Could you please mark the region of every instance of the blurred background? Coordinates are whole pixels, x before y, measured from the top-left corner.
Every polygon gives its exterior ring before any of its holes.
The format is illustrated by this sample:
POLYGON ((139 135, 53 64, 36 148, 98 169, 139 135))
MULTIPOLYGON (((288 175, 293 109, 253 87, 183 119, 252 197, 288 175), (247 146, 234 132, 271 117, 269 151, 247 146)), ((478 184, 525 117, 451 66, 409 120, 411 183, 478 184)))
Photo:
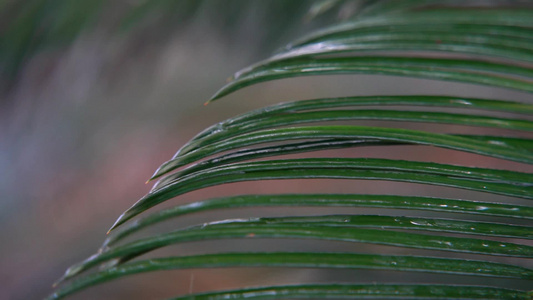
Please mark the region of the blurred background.
MULTIPOLYGON (((247 88, 207 106, 202 105, 236 71, 271 54, 292 40, 320 26, 336 22, 357 13, 359 2, 350 2, 314 17, 324 7, 313 5, 314 1, 207 0, 203 1, 93 0, 66 1, 60 0, 0 0, 0 227, 0 299, 40 299, 51 293, 53 282, 60 277, 66 268, 92 254, 105 238, 105 233, 119 215, 151 188, 144 183, 161 163, 170 158, 181 145, 207 126, 248 110, 283 101, 335 96, 421 93, 500 98, 528 101, 528 95, 499 89, 425 80, 374 76, 340 76, 314 77, 270 82, 247 88)), ((344 271, 331 274, 309 270, 293 270, 285 272, 274 270, 185 270, 143 275, 101 286, 76 295, 73 299, 156 299, 197 291, 237 287, 243 282, 259 285, 274 279, 279 283, 292 283, 321 278, 356 278, 357 274, 344 271)), ((362 192, 434 195, 435 189, 421 186, 389 183, 376 190, 374 184, 338 181, 293 181, 229 185, 189 194, 169 202, 166 206, 203 199, 209 196, 242 193, 292 192, 305 191, 362 192)), ((345 150, 353 156, 370 156, 412 158, 453 163, 464 163, 475 159, 483 166, 501 166, 501 161, 439 150, 416 153, 405 147, 398 147, 394 152, 380 153, 372 149, 345 150)), ((255 215, 249 210, 185 217, 169 227, 188 225, 226 217, 255 215)), ((162 251, 187 253, 229 249, 230 243, 194 243, 162 251)), ((284 247, 295 250, 327 246, 309 242, 284 243, 284 247)), ((255 241, 243 246, 253 250, 269 245, 276 251, 276 242, 255 241)), ((263 215, 284 215, 289 210, 270 209, 261 211, 263 215)), ((526 170, 523 165, 506 163, 505 168, 526 170)), ((464 196, 487 201, 481 194, 471 192, 464 196)), ((468 132, 468 129, 451 126, 446 131, 468 132)), ((452 195, 455 191, 439 189, 440 196, 452 195)), ((311 209, 304 211, 291 211, 290 215, 312 213, 311 209)), ((333 249, 345 246, 341 242, 327 245, 333 249)), ((340 151, 333 151, 322 155, 339 155, 340 151)))

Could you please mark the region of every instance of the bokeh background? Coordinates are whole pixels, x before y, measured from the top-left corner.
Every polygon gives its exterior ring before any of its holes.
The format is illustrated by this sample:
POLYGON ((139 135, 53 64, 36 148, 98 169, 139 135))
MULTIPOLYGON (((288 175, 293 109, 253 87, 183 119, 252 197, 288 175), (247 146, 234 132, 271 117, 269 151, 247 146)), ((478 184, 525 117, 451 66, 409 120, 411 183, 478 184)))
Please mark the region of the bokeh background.
MULTIPOLYGON (((331 96, 423 93, 500 98, 529 101, 528 95, 499 89, 426 80, 372 76, 330 76, 276 81, 247 88, 207 106, 202 105, 236 71, 271 54, 293 39, 320 26, 338 21, 357 13, 358 3, 354 2, 312 18, 313 1, 253 0, 196 1, 94 0, 65 1, 61 0, 7 0, 0 3, 0 299, 41 299, 52 291, 51 285, 72 264, 92 254, 100 245, 108 228, 121 213, 151 188, 143 183, 162 162, 170 158, 179 147, 203 128, 236 114, 277 102, 331 96)), ((344 271, 332 274, 310 270, 295 270, 284 272, 272 270, 187 270, 144 275, 98 287, 77 295, 72 299, 158 299, 196 291, 235 287, 245 283, 256 285, 276 280, 279 284, 318 279, 357 278, 357 274, 344 271)), ((389 183, 378 187, 367 182, 321 181, 293 181, 229 185, 183 196, 168 205, 192 201, 214 195, 280 191, 364 192, 433 195, 434 188, 389 183)), ((439 150, 414 152, 408 148, 399 147, 393 151, 381 154, 374 149, 348 150, 351 155, 407 158, 455 163, 477 162, 485 167, 501 166, 501 161, 439 150)), ((230 249, 234 242, 224 243, 198 243, 162 250, 158 253, 194 253, 230 249)), ((166 227, 191 225, 219 218, 253 215, 251 211, 240 211, 189 217, 166 227)), ((283 242, 284 249, 308 249, 312 247, 343 247, 342 242, 325 245, 307 242, 293 243, 283 242)), ((271 241, 258 241, 238 246, 256 250, 268 246, 275 250, 281 244, 271 241)), ((262 215, 282 215, 288 212, 277 209, 263 210, 262 215)), ((505 168, 527 170, 526 166, 506 163, 505 168)), ((487 201, 485 196, 471 192, 464 196, 487 201)), ((440 188, 440 196, 453 196, 455 191, 440 188)), ((446 131, 468 132, 469 129, 449 126, 446 131)), ((289 212, 300 215, 318 211, 310 210, 289 212)), ((440 127, 427 126, 428 130, 444 130, 440 127)), ((403 125, 413 129, 421 125, 403 125)), ((340 155, 334 151, 324 155, 340 155)))

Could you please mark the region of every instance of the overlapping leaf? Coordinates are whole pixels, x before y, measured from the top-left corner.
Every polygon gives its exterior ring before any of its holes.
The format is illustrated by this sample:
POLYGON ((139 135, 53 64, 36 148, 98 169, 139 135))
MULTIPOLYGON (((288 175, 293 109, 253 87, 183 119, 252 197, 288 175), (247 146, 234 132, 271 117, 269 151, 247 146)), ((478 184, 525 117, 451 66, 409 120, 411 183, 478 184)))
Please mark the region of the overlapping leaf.
POLYGON ((227 253, 218 254, 178 257, 172 257, 140 261, 110 268, 104 271, 86 277, 52 296, 51 298, 61 298, 79 289, 118 278, 127 275, 139 273, 175 269, 249 266, 278 267, 303 267, 357 269, 372 269, 402 271, 439 273, 444 274, 471 275, 478 276, 529 279, 533 278, 533 271, 528 269, 509 265, 479 261, 467 261, 456 259, 404 256, 396 256, 344 253, 227 253), (474 271, 479 269, 483 271, 474 271))
MULTIPOLYGON (((163 202, 192 191, 227 183, 258 180, 319 178, 394 181, 442 186, 481 192, 485 195, 513 197, 524 200, 533 199, 533 173, 415 161, 359 158, 310 158, 253 160, 287 154, 361 146, 430 146, 471 153, 527 164, 533 164, 532 120, 533 105, 505 100, 436 96, 406 96, 375 96, 320 99, 283 103, 250 112, 213 125, 197 135, 157 170, 152 179, 161 177, 152 190, 123 214, 112 227, 113 231, 97 254, 70 268, 62 279, 69 279, 97 266, 104 267, 101 271, 72 280, 49 298, 60 298, 87 287, 132 274, 173 269, 251 266, 371 269, 510 278, 532 281, 533 270, 516 264, 495 262, 490 259, 498 256, 513 257, 514 261, 533 257, 533 248, 527 241, 533 237, 533 228, 519 221, 533 219, 533 206, 508 203, 504 197, 500 202, 413 196, 342 194, 293 194, 239 195, 184 204, 145 216, 132 223, 128 220, 163 202), (170 257, 133 261, 136 257, 165 246, 192 241, 230 239, 269 238, 331 240, 429 250, 437 250, 441 253, 478 254, 482 259, 387 255, 360 253, 267 252, 253 253, 240 252, 170 257), (124 243, 125 239, 140 230, 161 222, 188 214, 221 209, 268 206, 291 207, 370 207, 383 209, 380 215, 330 215, 268 218, 259 217, 209 222, 124 243), (397 128, 322 124, 331 121, 357 122, 359 120, 435 123, 506 129, 507 135, 433 133, 428 131, 397 128), (465 216, 471 219, 401 216, 387 212, 389 208, 411 211, 433 211, 465 216), (487 221, 474 220, 473 215, 497 218, 487 221), (453 112, 438 111, 445 107, 453 112)), ((528 9, 494 9, 474 10, 427 8, 400 13, 395 12, 395 4, 384 5, 387 15, 373 15, 379 4, 363 12, 356 20, 320 31, 293 43, 271 58, 238 72, 211 100, 217 99, 249 85, 270 80, 310 75, 357 73, 396 75, 482 84, 533 93, 533 12, 528 9), (436 59, 434 53, 447 54, 436 59)), ((177 299, 210 299, 353 298, 360 297, 386 299, 404 298, 491 299, 528 299, 528 292, 495 286, 392 284, 386 282, 377 284, 298 285, 251 288, 186 296, 177 299)), ((427 4, 432 1, 408 1, 402 5, 427 4)))
POLYGON ((418 51, 444 51, 448 53, 464 53, 500 57, 508 59, 532 62, 533 44, 532 24, 533 14, 530 10, 497 11, 493 10, 479 11, 473 14, 468 11, 455 10, 428 11, 396 14, 366 18, 324 30, 294 43, 287 47, 285 51, 262 62, 237 73, 231 82, 213 96, 213 101, 231 92, 258 82, 298 76, 352 73, 379 74, 459 81, 511 88, 532 92, 531 68, 509 63, 499 63, 476 59, 439 59, 417 55, 407 56, 376 56, 358 55, 346 57, 327 57, 327 55, 346 52, 355 53, 367 51, 371 53, 413 50, 418 51))

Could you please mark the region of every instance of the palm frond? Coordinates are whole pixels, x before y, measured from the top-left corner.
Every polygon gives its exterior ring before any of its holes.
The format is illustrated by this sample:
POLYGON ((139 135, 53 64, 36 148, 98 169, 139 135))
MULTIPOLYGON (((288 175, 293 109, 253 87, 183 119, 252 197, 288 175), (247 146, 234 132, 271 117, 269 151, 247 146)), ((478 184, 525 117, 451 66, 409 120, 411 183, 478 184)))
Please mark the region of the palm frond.
MULTIPOLYGON (((533 271, 523 261, 533 256, 533 228, 521 221, 533 219, 533 208, 527 201, 533 198, 533 173, 469 165, 379 158, 314 157, 278 159, 282 155, 344 148, 404 146, 448 149, 460 153, 469 153, 527 165, 533 164, 532 120, 533 105, 509 100, 427 95, 360 96, 287 102, 252 111, 211 126, 194 137, 156 171, 152 179, 159 178, 150 192, 122 214, 110 230, 110 235, 96 254, 68 269, 62 280, 72 280, 57 290, 49 299, 58 299, 88 287, 133 274, 174 269, 233 267, 278 267, 337 268, 462 275, 480 279, 485 277, 510 278, 532 283, 533 271), (485 201, 452 198, 373 194, 290 194, 236 195, 183 204, 130 220, 163 202, 196 190, 234 182, 288 179, 325 179, 398 181, 481 192, 491 198, 485 201), (166 246, 201 240, 239 239, 247 240, 259 238, 300 239, 360 243, 426 250, 429 255, 391 255, 357 252, 229 252, 135 260, 140 256, 166 246), (380 208, 379 214, 356 214, 243 218, 213 221, 141 238, 126 240, 142 229, 190 214, 243 207, 313 207, 380 208), (431 123, 472 127, 476 133, 458 134, 443 129, 444 133, 384 126, 331 125, 324 122, 352 122, 360 120, 431 123), (486 129, 505 129, 505 134, 486 134, 486 129), (101 270, 88 275, 81 274, 99 265, 101 270), (447 215, 409 215, 426 211, 447 215), (494 261, 498 257, 513 258, 508 261, 494 261), (486 216, 489 220, 478 220, 475 216, 486 216), (401 215, 389 209, 402 209, 401 215)), ((533 93, 533 11, 527 7, 498 9, 466 9, 462 7, 432 7, 433 1, 405 1, 406 11, 398 11, 394 2, 381 2, 362 11, 355 20, 325 29, 294 42, 272 57, 239 72, 210 101, 215 100, 250 85, 265 81, 311 75, 344 74, 384 74, 472 83, 533 93)), ((440 282, 399 284, 392 282, 300 285, 259 287, 184 296, 176 299, 376 298, 383 299, 529 299, 531 292, 504 286, 478 286, 463 284, 458 277, 453 284, 440 282)), ((340 1, 320 2, 318 9, 328 9, 340 1)))

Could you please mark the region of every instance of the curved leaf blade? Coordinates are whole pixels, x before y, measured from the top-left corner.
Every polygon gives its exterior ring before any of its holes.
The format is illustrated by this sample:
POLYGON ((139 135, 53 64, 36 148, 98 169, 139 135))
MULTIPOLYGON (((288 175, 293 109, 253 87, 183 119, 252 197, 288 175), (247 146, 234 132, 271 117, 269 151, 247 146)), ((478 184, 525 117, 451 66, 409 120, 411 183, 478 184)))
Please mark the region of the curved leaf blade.
POLYGON ((286 238, 330 240, 402 247, 420 249, 445 251, 499 256, 528 257, 533 257, 533 246, 485 239, 442 236, 386 230, 362 228, 353 228, 347 229, 328 226, 293 224, 282 225, 270 224, 256 224, 242 220, 235 226, 228 226, 222 222, 209 223, 138 240, 127 244, 103 250, 84 261, 70 268, 65 274, 66 278, 74 276, 90 268, 109 261, 118 263, 129 260, 146 253, 167 246, 187 242, 206 240, 246 238, 286 238))
POLYGON ((368 139, 388 142, 405 143, 420 145, 427 145, 461 151, 527 163, 533 163, 533 152, 527 149, 517 147, 513 144, 506 143, 505 138, 498 142, 498 137, 491 137, 491 140, 483 140, 462 136, 458 136, 405 129, 339 125, 332 125, 328 126, 308 126, 260 130, 255 132, 247 133, 214 143, 170 160, 158 168, 152 177, 154 179, 179 167, 218 153, 258 144, 295 140, 316 139, 340 139, 353 140, 368 139))
MULTIPOLYGON (((213 222, 118 246, 114 243, 139 229, 180 215, 212 209, 251 206, 291 205, 393 207, 479 214, 531 219, 533 207, 433 198, 372 195, 306 195, 252 196, 247 195, 192 203, 166 210, 125 226, 105 242, 99 253, 68 270, 67 278, 103 262, 108 269, 73 282, 50 297, 62 297, 63 293, 122 276, 142 272, 195 266, 279 266, 311 267, 321 262, 334 267, 347 267, 407 271, 415 271, 533 279, 531 269, 487 262, 423 257, 380 256, 366 254, 308 253, 229 253, 187 257, 176 257, 124 263, 144 253, 170 244, 206 239, 235 238, 304 238, 334 240, 479 254, 533 258, 533 246, 521 244, 404 232, 404 230, 433 230, 452 233, 510 237, 524 239, 531 238, 531 227, 494 223, 408 217, 374 216, 330 216, 245 219, 213 222)), ((429 145, 533 164, 533 141, 524 138, 486 136, 446 135, 437 136, 422 132, 399 132, 392 129, 389 135, 374 128, 358 128, 370 131, 370 135, 354 134, 359 129, 347 133, 333 126, 264 130, 274 127, 309 122, 356 119, 407 121, 427 121, 466 125, 495 127, 531 131, 531 122, 519 119, 490 118, 450 113, 392 112, 384 110, 334 111, 319 112, 305 111, 305 101, 301 104, 284 104, 236 117, 206 129, 187 144, 154 177, 160 176, 189 163, 197 163, 161 179, 150 193, 122 215, 112 229, 145 210, 172 197, 206 187, 238 181, 307 178, 328 178, 386 180, 447 186, 529 199, 533 199, 533 174, 438 164, 380 160, 309 159, 244 163, 235 162, 262 157, 315 150, 372 145, 429 145), (238 150, 242 147, 271 142, 284 142, 279 146, 238 150), (234 151, 214 158, 208 158, 220 151, 234 151), (312 141, 295 143, 287 142, 301 138, 312 141)), ((492 9, 474 10, 440 9, 454 1, 409 0, 402 2, 378 2, 363 12, 366 17, 315 33, 287 47, 284 52, 240 72, 209 101, 213 100, 257 82, 300 76, 326 74, 384 74, 465 82, 533 92, 533 68, 523 62, 533 61, 533 12, 529 9, 492 9), (476 54, 476 59, 409 57, 413 52, 396 56, 361 56, 365 51, 396 52, 400 50, 476 54), (395 10, 427 5, 422 9, 396 14, 395 10), (368 18, 375 10, 384 10, 388 15, 368 18), (356 55, 348 57, 324 57, 331 54, 356 55), (507 59, 487 62, 486 58, 507 59)), ((258 288, 184 296, 184 299, 258 298, 267 299, 283 297, 302 298, 330 297, 401 298, 510 298, 530 299, 531 292, 488 287, 427 285, 360 285, 306 285, 258 288)), ((518 113, 530 113, 533 106, 525 104, 490 102, 480 99, 478 108, 499 110, 525 108, 518 113)), ((379 98, 381 105, 402 99, 379 98)), ((467 102, 455 102, 452 107, 467 106, 467 102)), ((443 106, 449 106, 440 98, 432 97, 443 106)))
POLYGON ((375 120, 380 121, 392 121, 415 122, 434 123, 453 124, 467 126, 474 126, 500 128, 514 130, 533 131, 533 122, 527 120, 503 118, 483 116, 468 114, 462 114, 431 112, 388 110, 360 110, 325 110, 276 115, 270 115, 266 118, 249 119, 244 122, 232 122, 213 133, 200 139, 195 139, 194 142, 186 144, 180 154, 206 146, 210 145, 216 142, 249 132, 291 125, 306 123, 337 121, 375 120))
POLYGON ((459 259, 407 256, 395 256, 347 253, 280 252, 274 253, 231 253, 213 254, 179 257, 157 258, 114 266, 92 275, 87 276, 68 284, 52 295, 49 299, 59 299, 90 286, 133 274, 163 270, 201 268, 238 267, 272 267, 315 268, 371 269, 398 271, 423 272, 477 276, 498 277, 506 278, 529 279, 533 278, 533 270, 517 266, 491 262, 459 259))
POLYGON ((531 39, 532 35, 530 29, 533 25, 533 13, 527 9, 513 9, 507 10, 500 8, 496 10, 483 10, 469 11, 457 9, 423 10, 415 12, 404 12, 400 14, 394 14, 383 16, 373 16, 362 18, 325 28, 297 40, 288 45, 285 49, 287 50, 304 45, 330 39, 342 37, 350 36, 357 32, 366 31, 371 31, 382 32, 395 29, 402 30, 407 30, 411 28, 414 30, 430 30, 441 29, 447 32, 456 31, 470 31, 482 33, 489 33, 511 37, 531 39))
POLYGON ((347 74, 376 74, 414 77, 480 84, 512 89, 528 92, 533 92, 533 81, 529 78, 533 77, 533 70, 529 68, 506 64, 488 62, 473 60, 443 59, 412 57, 365 56, 357 57, 327 58, 295 58, 278 61, 249 70, 244 70, 236 74, 234 79, 217 92, 208 102, 214 101, 228 94, 248 86, 261 82, 287 78, 314 75, 347 74))
MULTIPOLYGON (((319 57, 326 55, 340 54, 349 55, 371 52, 385 52, 412 51, 429 53, 434 52, 441 52, 459 54, 473 54, 529 62, 533 62, 533 35, 522 37, 499 35, 495 32, 487 32, 492 28, 477 28, 473 31, 471 26, 457 26, 451 31, 452 26, 436 26, 426 25, 422 27, 418 26, 404 26, 400 28, 375 28, 350 32, 349 34, 334 34, 325 38, 319 38, 310 43, 291 48, 253 66, 255 68, 285 59, 307 56, 319 57)), ((513 32, 499 26, 490 26, 496 31, 513 32)))
POLYGON ((198 226, 140 240, 102 251, 83 262, 70 268, 65 274, 65 278, 69 278, 92 267, 110 260, 117 262, 129 260, 135 257, 162 247, 178 243, 202 240, 237 238, 304 238, 334 240, 416 248, 494 255, 501 255, 521 257, 530 257, 533 251, 531 246, 487 240, 460 238, 441 236, 437 237, 430 235, 370 229, 353 228, 349 230, 345 228, 337 230, 335 227, 325 226, 294 224, 261 224, 242 220, 233 224, 220 222, 198 226))
POLYGON ((489 222, 466 221, 449 219, 396 216, 368 215, 323 215, 319 216, 278 217, 262 218, 253 218, 249 220, 242 219, 232 220, 225 220, 222 224, 220 221, 214 222, 223 226, 232 227, 239 227, 244 222, 257 225, 294 225, 298 224, 313 226, 327 226, 349 228, 370 228, 393 229, 432 231, 488 236, 496 236, 521 239, 533 239, 533 227, 489 222))
POLYGON ((219 156, 196 163, 185 168, 160 178, 153 186, 150 192, 155 191, 189 174, 214 167, 220 166, 228 164, 261 158, 282 155, 315 151, 337 149, 361 147, 374 146, 403 145, 410 145, 405 143, 394 142, 366 139, 354 139, 350 140, 338 139, 328 139, 324 140, 296 143, 288 143, 274 146, 240 150, 219 156))
POLYGON ((313 299, 335 297, 342 298, 348 298, 361 297, 365 299, 444 299, 530 299, 529 293, 523 291, 500 288, 477 286, 453 285, 403 285, 381 284, 363 284, 353 285, 343 284, 331 285, 315 284, 313 285, 277 286, 264 287, 189 295, 176 298, 173 300, 211 300, 234 299, 282 299, 287 297, 294 298, 298 298, 313 299))
POLYGON ((274 195, 246 195, 218 198, 177 206, 154 213, 131 223, 126 224, 112 233, 106 240, 101 248, 105 249, 128 236, 148 226, 155 224, 177 217, 193 213, 218 209, 223 209, 247 207, 292 206, 308 207, 313 206, 336 207, 372 207, 436 211, 452 213, 472 214, 513 218, 533 219, 533 207, 487 202, 411 196, 385 195, 332 194, 278 194, 274 195))
MULTIPOLYGON (((227 164, 280 155, 335 149, 374 146, 407 145, 411 145, 408 143, 404 143, 365 139, 350 140, 336 139, 328 139, 315 141, 299 143, 289 143, 267 147, 240 150, 219 156, 196 163, 186 168, 167 175, 163 177, 155 183, 150 192, 152 192, 174 182, 180 178, 189 174, 214 167, 225 165, 227 164)), ((499 144, 503 143, 518 149, 524 149, 527 151, 533 151, 533 144, 531 140, 503 137, 460 135, 455 135, 462 137, 479 140, 489 144, 499 144)))
MULTIPOLYGON (((487 110, 491 110, 503 112, 511 112, 521 114, 533 114, 533 105, 518 102, 487 99, 446 96, 424 95, 405 95, 395 96, 381 95, 379 96, 361 96, 315 99, 281 103, 254 110, 218 123, 209 127, 197 135, 191 142, 225 129, 235 123, 240 123, 256 119, 266 118, 272 115, 299 112, 309 110, 357 107, 360 106, 378 106, 382 107, 391 106, 413 106, 436 107, 446 107, 468 109, 487 110)), ((187 148, 187 144, 175 155, 177 156, 187 148)))
POLYGON ((232 164, 201 171, 188 175, 157 190, 153 191, 141 199, 120 216, 110 231, 140 213, 158 204, 176 196, 195 190, 221 184, 236 182, 277 179, 302 179, 319 178, 344 179, 384 180, 427 184, 445 186, 499 194, 529 199, 533 199, 532 174, 491 169, 474 168, 432 163, 381 159, 345 159, 312 158, 308 159, 276 160, 232 164))

